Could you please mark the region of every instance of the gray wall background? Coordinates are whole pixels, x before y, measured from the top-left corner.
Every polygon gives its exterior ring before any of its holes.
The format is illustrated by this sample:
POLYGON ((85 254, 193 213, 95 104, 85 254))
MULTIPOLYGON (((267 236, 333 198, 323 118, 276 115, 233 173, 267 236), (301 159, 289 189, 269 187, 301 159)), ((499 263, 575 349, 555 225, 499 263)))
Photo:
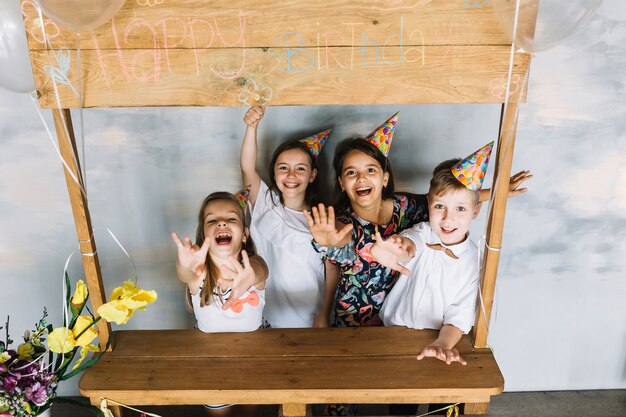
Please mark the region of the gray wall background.
MULTIPOLYGON (((626 4, 617 0, 607 0, 584 30, 554 49, 537 55, 532 63, 528 102, 522 106, 513 170, 531 169, 535 175, 528 193, 509 202, 490 341, 510 391, 626 388, 626 283, 623 275, 626 268, 626 100, 626 4)), ((183 288, 174 274, 175 251, 169 232, 194 234, 197 207, 205 195, 216 190, 236 191, 240 186, 238 155, 244 129, 242 108, 155 108, 137 109, 84 110, 88 194, 96 240, 107 292, 133 274, 131 263, 105 231, 111 229, 135 259, 140 286, 158 290, 159 302, 134 316, 127 329, 183 328, 192 326, 192 316, 184 309, 183 288)), ((41 307, 47 305, 52 323, 61 324, 62 267, 69 254, 77 250, 77 241, 61 165, 28 96, 0 91, 0 318, 10 314, 14 340, 39 319, 41 307)), ((426 193, 430 172, 439 160, 465 155, 496 137, 500 106, 491 105, 370 106, 270 107, 260 129, 260 158, 264 169, 276 144, 333 127, 333 133, 323 153, 322 165, 327 168, 335 145, 347 135, 367 133, 398 109, 401 113, 390 157, 399 189, 426 193)), ((472 227, 474 241, 484 234, 486 209, 472 227)), ((83 275, 78 253, 70 261, 70 274, 76 279, 83 275)), ((61 386, 62 395, 77 394, 76 379, 61 386)), ((74 122, 78 126, 78 112, 73 112, 74 122)))

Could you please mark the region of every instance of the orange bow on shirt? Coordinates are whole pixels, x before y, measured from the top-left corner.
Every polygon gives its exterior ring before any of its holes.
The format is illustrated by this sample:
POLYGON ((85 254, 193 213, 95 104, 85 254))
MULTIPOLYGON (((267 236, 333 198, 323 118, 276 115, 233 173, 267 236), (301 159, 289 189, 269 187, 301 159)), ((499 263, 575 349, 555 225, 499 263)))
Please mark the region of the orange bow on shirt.
POLYGON ((248 303, 253 307, 257 306, 259 302, 259 298, 257 292, 251 292, 246 298, 242 299, 241 298, 235 301, 230 308, 230 309, 236 313, 241 313, 245 304, 248 303))
POLYGON ((427 242, 426 246, 434 250, 440 250, 444 252, 445 254, 454 259, 459 259, 453 252, 452 250, 440 244, 428 244, 427 242))

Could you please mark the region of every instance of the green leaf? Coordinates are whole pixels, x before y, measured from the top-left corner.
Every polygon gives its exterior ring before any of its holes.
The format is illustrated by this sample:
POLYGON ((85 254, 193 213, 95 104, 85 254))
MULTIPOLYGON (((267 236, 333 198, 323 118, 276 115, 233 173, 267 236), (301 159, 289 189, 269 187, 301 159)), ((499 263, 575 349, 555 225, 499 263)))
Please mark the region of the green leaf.
MULTIPOLYGON (((68 274, 66 270, 65 275, 66 296, 66 307, 67 305, 69 309, 70 304, 71 306, 70 301, 72 296, 70 279, 68 274)), ((63 319, 63 326, 67 328, 68 324, 65 320, 65 316, 63 319)))
POLYGON ((104 350, 96 354, 88 361, 84 363, 77 368, 71 372, 65 375, 60 376, 59 379, 61 381, 66 380, 83 371, 98 362, 102 356, 106 353, 106 351, 110 346, 112 339, 113 333, 111 332, 104 350))

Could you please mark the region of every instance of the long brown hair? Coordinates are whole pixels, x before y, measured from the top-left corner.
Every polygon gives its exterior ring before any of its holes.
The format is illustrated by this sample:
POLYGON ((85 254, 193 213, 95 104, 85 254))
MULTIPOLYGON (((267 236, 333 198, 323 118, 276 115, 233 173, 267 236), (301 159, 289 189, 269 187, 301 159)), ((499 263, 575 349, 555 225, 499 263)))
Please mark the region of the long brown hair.
POLYGON ((394 192, 394 183, 393 174, 389 160, 377 147, 364 138, 358 137, 352 137, 344 140, 338 145, 335 151, 333 162, 335 173, 335 195, 333 205, 337 212, 342 212, 351 206, 351 202, 346 192, 341 189, 339 179, 342 175, 344 161, 348 154, 353 151, 359 151, 377 161, 384 173, 388 173, 389 177, 386 185, 382 191, 382 200, 393 198, 394 192))
MULTIPOLYGON (((201 246, 205 240, 204 227, 204 212, 207 206, 216 201, 228 201, 233 203, 238 208, 237 212, 242 223, 245 237, 245 214, 237 199, 233 194, 226 192, 214 192, 207 196, 202 203, 198 215, 198 222, 195 243, 197 246, 201 246)), ((219 273, 218 266, 213 263, 209 254, 206 255, 205 265, 207 273, 203 283, 200 295, 200 306, 203 307, 211 303, 213 296, 213 290, 217 284, 219 273)), ((242 244, 238 253, 238 259, 241 260, 241 250, 245 249, 249 256, 255 255, 255 248, 251 237, 247 236, 246 240, 242 244)), ((186 288, 186 302, 187 308, 191 311, 193 310, 190 292, 186 288)))
MULTIPOLYGON (((300 150, 308 156, 311 171, 317 170, 317 158, 312 155, 305 143, 298 140, 286 142, 278 146, 274 152, 269 165, 269 172, 270 184, 269 189, 277 193, 280 199, 281 204, 285 205, 282 193, 278 188, 275 177, 275 167, 278 157, 284 152, 292 149, 296 149, 300 150)), ((318 174, 313 181, 308 184, 305 192, 305 203, 310 207, 318 203, 318 185, 319 171, 318 174)))

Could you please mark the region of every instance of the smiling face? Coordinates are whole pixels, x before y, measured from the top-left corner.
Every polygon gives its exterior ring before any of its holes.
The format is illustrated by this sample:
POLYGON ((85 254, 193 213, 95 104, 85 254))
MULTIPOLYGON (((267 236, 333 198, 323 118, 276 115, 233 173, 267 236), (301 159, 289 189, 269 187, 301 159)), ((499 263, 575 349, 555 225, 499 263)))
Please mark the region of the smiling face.
POLYGON ((383 188, 387 185, 389 178, 389 174, 385 172, 377 160, 358 150, 354 150, 347 154, 343 162, 341 174, 338 178, 339 183, 341 187, 347 194, 351 204, 363 207, 367 207, 381 204, 383 188))
POLYGON ((454 245, 463 242, 465 239, 472 221, 478 214, 480 210, 480 203, 475 204, 475 193, 466 189, 456 189, 437 195, 428 194, 429 218, 430 225, 433 231, 445 245, 454 245))
POLYGON ((203 213, 204 217, 204 237, 210 240, 209 252, 211 256, 223 259, 232 255, 237 257, 248 235, 248 231, 245 227, 241 215, 241 210, 237 203, 231 200, 220 199, 213 201, 206 205, 203 213))
POLYGON ((306 192, 308 185, 314 181, 317 174, 317 170, 311 168, 310 156, 301 150, 296 148, 287 150, 279 154, 274 165, 274 177, 277 187, 285 200, 301 199, 300 205, 304 203, 306 192))

